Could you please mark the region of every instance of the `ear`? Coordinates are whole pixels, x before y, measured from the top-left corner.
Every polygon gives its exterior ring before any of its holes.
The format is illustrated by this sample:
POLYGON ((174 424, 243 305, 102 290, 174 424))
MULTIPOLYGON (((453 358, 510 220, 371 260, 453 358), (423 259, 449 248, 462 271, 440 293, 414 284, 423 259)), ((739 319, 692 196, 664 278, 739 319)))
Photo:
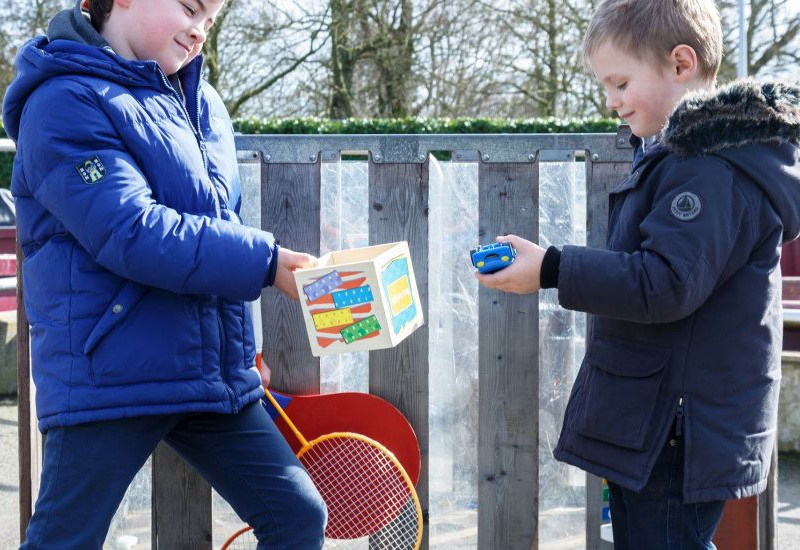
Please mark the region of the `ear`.
POLYGON ((698 73, 699 68, 698 65, 697 54, 693 48, 684 44, 679 44, 672 49, 669 59, 670 68, 677 81, 683 83, 692 80, 698 73))

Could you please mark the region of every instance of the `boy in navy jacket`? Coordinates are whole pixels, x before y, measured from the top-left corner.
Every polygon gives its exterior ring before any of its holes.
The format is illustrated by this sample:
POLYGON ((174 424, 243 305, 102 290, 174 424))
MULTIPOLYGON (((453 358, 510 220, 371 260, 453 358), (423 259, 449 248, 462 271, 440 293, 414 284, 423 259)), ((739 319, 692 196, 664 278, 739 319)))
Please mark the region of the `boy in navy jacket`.
POLYGON ((112 517, 131 479, 162 439, 192 464, 253 528, 262 548, 321 548, 326 508, 303 468, 259 402, 263 395, 262 380, 254 365, 255 347, 249 304, 269 284, 296 299, 292 269, 314 265, 314 257, 278 247, 270 233, 243 226, 238 217, 241 199, 232 127, 220 97, 202 78, 200 50, 223 0, 90 0, 58 14, 49 25, 48 36, 32 39, 17 54, 17 75, 4 98, 3 121, 17 148, 11 186, 16 199, 19 240, 25 254, 23 269, 26 311, 31 325, 32 364, 40 429, 47 433, 40 491, 24 548, 101 548, 112 517))
POLYGON ((606 251, 576 246, 544 249, 518 236, 502 236, 518 250, 515 264, 493 275, 475 275, 487 287, 523 294, 556 287, 562 307, 591 313, 586 355, 573 387, 555 457, 608 479, 615 549, 713 549, 712 539, 726 500, 747 497, 765 490, 775 440, 782 339, 780 247, 800 233, 800 87, 785 84, 742 81, 714 90, 722 49, 720 18, 713 0, 607 0, 600 5, 590 24, 584 42, 584 60, 607 92, 607 105, 630 124, 636 145, 632 174, 613 189, 609 198, 609 224, 606 251))

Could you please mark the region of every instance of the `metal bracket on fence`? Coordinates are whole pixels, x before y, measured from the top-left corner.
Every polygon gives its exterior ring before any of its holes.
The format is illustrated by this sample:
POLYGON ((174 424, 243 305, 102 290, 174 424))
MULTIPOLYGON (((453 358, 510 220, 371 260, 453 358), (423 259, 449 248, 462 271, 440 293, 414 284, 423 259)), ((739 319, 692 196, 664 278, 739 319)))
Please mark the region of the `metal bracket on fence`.
POLYGON ((247 163, 257 161, 259 160, 259 152, 254 150, 237 150, 236 154, 238 163, 247 163))
POLYGON ((452 162, 478 162, 479 158, 479 154, 478 151, 466 150, 456 150, 452 152, 452 162))
POLYGON ((631 129, 629 125, 622 125, 617 129, 616 140, 616 144, 617 148, 624 149, 631 149, 630 138, 631 140, 632 133, 631 129))
POLYGON ((320 157, 326 162, 337 161, 339 152, 368 152, 373 163, 424 163, 432 151, 450 151, 455 153, 453 160, 465 162, 504 163, 529 163, 545 159, 541 152, 557 151, 559 155, 582 150, 588 151, 587 157, 596 162, 625 162, 631 160, 631 148, 619 143, 620 135, 607 134, 491 134, 347 135, 235 135, 237 149, 260 151, 264 163, 291 163, 304 164, 317 162, 320 157))
POLYGON ((575 160, 576 152, 575 150, 567 149, 557 149, 555 150, 540 150, 538 158, 540 162, 571 162, 575 160))
POLYGON ((321 162, 338 162, 341 158, 342 153, 343 155, 348 153, 343 151, 329 150, 322 150, 320 153, 320 158, 321 162))

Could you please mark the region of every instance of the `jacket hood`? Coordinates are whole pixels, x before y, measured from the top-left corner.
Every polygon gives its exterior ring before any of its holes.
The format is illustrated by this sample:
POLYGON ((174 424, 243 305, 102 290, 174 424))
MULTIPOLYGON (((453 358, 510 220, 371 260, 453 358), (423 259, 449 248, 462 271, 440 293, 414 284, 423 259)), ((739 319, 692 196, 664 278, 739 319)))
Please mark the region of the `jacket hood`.
POLYGON ((49 40, 55 40, 64 39, 99 47, 111 49, 109 45, 106 41, 96 30, 91 24, 87 14, 81 8, 82 0, 79 0, 72 9, 65 9, 60 12, 50 21, 47 32, 49 40))
POLYGON ((687 96, 678 106, 671 116, 663 132, 662 143, 670 150, 679 155, 718 155, 760 185, 783 221, 785 242, 800 236, 800 150, 797 145, 800 140, 800 86, 792 83, 775 81, 759 83, 752 80, 743 80, 731 83, 714 91, 697 93, 687 96))
POLYGON ((27 98, 42 84, 51 78, 67 75, 93 76, 129 87, 150 87, 167 91, 172 90, 155 61, 131 61, 116 55, 104 39, 94 29, 81 11, 79 2, 74 8, 62 11, 54 17, 48 28, 48 37, 42 36, 31 39, 19 50, 15 63, 16 74, 3 99, 3 123, 9 137, 16 140, 19 133, 20 118, 27 98))

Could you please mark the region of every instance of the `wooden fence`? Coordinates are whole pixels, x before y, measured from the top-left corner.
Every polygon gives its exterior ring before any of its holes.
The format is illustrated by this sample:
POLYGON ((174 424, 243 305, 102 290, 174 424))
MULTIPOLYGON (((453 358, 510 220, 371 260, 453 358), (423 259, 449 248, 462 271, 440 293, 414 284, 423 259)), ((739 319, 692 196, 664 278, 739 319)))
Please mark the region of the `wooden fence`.
MULTIPOLYGON (((573 159, 576 151, 584 154, 587 186, 587 239, 589 246, 603 246, 606 232, 608 190, 628 175, 632 153, 624 126, 617 134, 472 135, 237 136, 240 164, 260 172, 261 217, 283 245, 296 250, 320 253, 321 163, 337 160, 342 153, 368 152, 369 244, 408 241, 424 311, 428 314, 429 154, 449 150, 456 159, 478 162, 479 199, 477 243, 489 242, 497 233, 516 233, 536 240, 539 234, 539 162, 573 159)), ((478 425, 478 549, 530 549, 539 547, 539 377, 539 297, 498 293, 481 288, 479 292, 478 425)), ((163 444, 155 453, 153 465, 152 548, 212 548, 211 495, 210 487, 163 444)), ((394 348, 369 353, 369 391, 393 403, 410 421, 418 436, 422 455, 422 470, 417 488, 426 520, 429 501, 429 347, 436 345, 423 328, 394 348)), ((272 387, 297 394, 318 392, 320 385, 319 359, 311 356, 299 309, 277 292, 264 292, 261 307, 271 321, 263 326, 265 362, 272 367, 272 387)), ((38 476, 35 413, 31 402, 27 330, 19 330, 19 348, 21 512, 22 535, 30 517, 38 476)), ((586 549, 596 550, 607 547, 600 539, 601 482, 590 475, 587 482, 586 549)), ((759 546, 764 550, 774 548, 774 508, 767 505, 762 533, 772 529, 759 546)), ((27 326, 23 308, 19 307, 19 327, 27 326)), ((430 546, 426 528, 422 548, 430 546)))

